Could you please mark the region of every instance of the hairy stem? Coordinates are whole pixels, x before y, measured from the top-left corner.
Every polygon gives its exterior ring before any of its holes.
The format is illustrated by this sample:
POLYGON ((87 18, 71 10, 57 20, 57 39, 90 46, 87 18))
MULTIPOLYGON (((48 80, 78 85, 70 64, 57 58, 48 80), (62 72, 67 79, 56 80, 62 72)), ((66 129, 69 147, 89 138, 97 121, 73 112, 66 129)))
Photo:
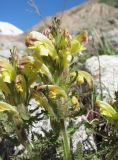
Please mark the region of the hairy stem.
POLYGON ((70 144, 69 140, 66 129, 63 118, 60 122, 61 122, 61 131, 63 139, 64 149, 64 160, 71 160, 71 155, 70 144))

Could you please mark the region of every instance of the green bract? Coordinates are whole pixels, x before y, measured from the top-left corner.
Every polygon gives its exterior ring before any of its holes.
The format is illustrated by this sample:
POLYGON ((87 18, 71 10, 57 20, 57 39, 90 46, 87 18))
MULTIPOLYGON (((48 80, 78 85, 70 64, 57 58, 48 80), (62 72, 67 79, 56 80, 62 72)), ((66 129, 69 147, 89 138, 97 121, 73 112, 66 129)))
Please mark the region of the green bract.
POLYGON ((0 101, 0 112, 5 112, 6 111, 16 115, 20 114, 17 112, 19 111, 17 111, 15 106, 11 106, 10 104, 0 101))
POLYGON ((0 91, 3 92, 8 95, 9 93, 10 95, 10 90, 6 83, 4 82, 2 78, 0 78, 0 91))
POLYGON ((10 64, 8 60, 4 58, 0 58, 0 76, 3 80, 4 82, 11 83, 11 81, 14 81, 15 79, 16 74, 14 69, 12 65, 10 64))

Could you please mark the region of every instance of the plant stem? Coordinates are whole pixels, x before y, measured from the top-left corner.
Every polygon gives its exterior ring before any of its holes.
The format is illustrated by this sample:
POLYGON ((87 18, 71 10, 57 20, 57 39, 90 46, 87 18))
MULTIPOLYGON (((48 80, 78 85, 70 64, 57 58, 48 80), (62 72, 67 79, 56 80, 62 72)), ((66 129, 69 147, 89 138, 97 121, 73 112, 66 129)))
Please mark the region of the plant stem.
POLYGON ((71 154, 70 145, 69 138, 67 134, 66 128, 64 123, 64 119, 62 119, 60 120, 61 126, 61 131, 63 139, 64 149, 64 160, 71 160, 71 154))

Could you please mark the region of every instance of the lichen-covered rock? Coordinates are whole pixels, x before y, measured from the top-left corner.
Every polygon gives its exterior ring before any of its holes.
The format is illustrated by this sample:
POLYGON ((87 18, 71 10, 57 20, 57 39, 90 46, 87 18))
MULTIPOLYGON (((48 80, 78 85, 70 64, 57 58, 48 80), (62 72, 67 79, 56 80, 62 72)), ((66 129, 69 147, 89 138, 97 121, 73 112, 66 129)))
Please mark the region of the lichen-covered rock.
POLYGON ((83 121, 87 121, 87 120, 86 116, 83 115, 83 116, 78 117, 76 121, 75 120, 75 125, 80 125, 80 126, 77 131, 73 134, 72 138, 73 152, 75 152, 77 148, 78 143, 81 144, 82 150, 85 151, 90 151, 97 150, 96 143, 95 145, 93 134, 91 134, 93 133, 89 134, 86 132, 86 128, 84 124, 81 124, 85 122, 83 121))

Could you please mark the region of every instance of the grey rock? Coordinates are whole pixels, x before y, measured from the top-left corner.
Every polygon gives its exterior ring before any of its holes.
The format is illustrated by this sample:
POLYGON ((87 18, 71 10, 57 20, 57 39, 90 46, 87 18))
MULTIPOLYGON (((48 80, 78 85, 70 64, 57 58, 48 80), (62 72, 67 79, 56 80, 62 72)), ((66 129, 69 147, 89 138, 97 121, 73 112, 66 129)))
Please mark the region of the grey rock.
POLYGON ((10 49, 13 49, 13 47, 16 47, 17 51, 16 49, 18 55, 24 55, 25 53, 26 47, 24 41, 25 43, 23 35, 16 36, 4 35, 0 35, 0 56, 4 57, 9 58, 11 53, 10 54, 10 49))
POLYGON ((117 19, 113 17, 108 20, 109 22, 109 23, 113 24, 118 25, 118 19, 117 19))

